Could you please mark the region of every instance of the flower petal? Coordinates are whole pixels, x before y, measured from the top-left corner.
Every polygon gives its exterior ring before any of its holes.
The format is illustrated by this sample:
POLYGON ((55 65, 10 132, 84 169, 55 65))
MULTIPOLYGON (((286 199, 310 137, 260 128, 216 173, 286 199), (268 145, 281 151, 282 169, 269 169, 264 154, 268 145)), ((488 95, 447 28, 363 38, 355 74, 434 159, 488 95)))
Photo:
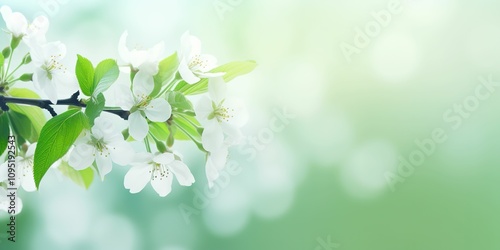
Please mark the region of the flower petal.
POLYGON ((194 177, 191 172, 187 165, 180 161, 176 160, 169 164, 171 172, 174 174, 178 181, 180 185, 185 186, 191 186, 195 181, 194 177))
POLYGON ((47 96, 50 101, 54 104, 56 104, 58 100, 57 87, 54 82, 49 80, 50 81, 47 81, 43 90, 44 92, 47 96))
POLYGON ((72 151, 69 158, 69 165, 71 166, 76 170, 82 170, 87 168, 91 166, 95 159, 96 150, 94 147, 87 144, 77 144, 73 150, 72 151))
POLYGON ((189 58, 192 58, 201 54, 202 44, 201 46, 201 41, 198 37, 191 35, 188 32, 187 41, 189 44, 190 51, 189 56, 189 58))
POLYGON ((148 123, 148 122, 140 112, 141 111, 136 111, 131 114, 128 118, 130 126, 129 125, 129 130, 130 134, 135 140, 140 141, 147 135, 149 130, 148 123))
POLYGON ((115 129, 114 125, 111 120, 105 118, 100 116, 96 118, 94 122, 94 126, 92 128, 92 133, 97 139, 101 139, 105 137, 105 135, 114 134, 116 130, 115 129))
POLYGON ((101 180, 104 180, 105 175, 106 175, 111 172, 112 168, 112 161, 110 155, 107 155, 108 152, 104 152, 100 153, 100 151, 96 156, 96 164, 100 174, 101 180))
POLYGON ((28 164, 29 163, 25 162, 21 164, 19 164, 22 169, 22 178, 21 185, 26 192, 32 192, 36 191, 36 187, 35 183, 33 170, 33 166, 28 164))
POLYGON ((199 56, 199 60, 202 62, 199 64, 199 68, 197 68, 198 71, 203 72, 207 72, 213 69, 217 66, 217 61, 216 57, 206 54, 204 54, 199 56))
POLYGON ((174 161, 175 159, 174 155, 171 153, 167 153, 169 152, 165 153, 164 153, 156 155, 153 159, 154 162, 160 164, 164 165, 168 165, 174 161))
POLYGON ((23 41, 29 46, 34 46, 34 44, 44 44, 47 42, 45 36, 48 30, 50 22, 49 21, 47 17, 43 16, 39 16, 34 19, 32 24, 28 26, 26 34, 23 38, 23 41))
POLYGON ((126 64, 129 64, 130 62, 130 53, 128 49, 126 44, 128 35, 128 31, 123 31, 125 32, 121 35, 118 46, 118 51, 121 58, 126 64))
POLYGON ((224 168, 226 164, 228 155, 228 148, 225 144, 222 148, 221 146, 218 150, 215 150, 211 152, 210 153, 209 159, 211 160, 215 167, 218 171, 222 171, 224 168))
POLYGON ((146 114, 147 118, 151 120, 152 121, 159 122, 163 122, 167 120, 171 117, 171 107, 169 103, 164 99, 159 98, 151 101, 144 111, 146 114))
POLYGON ((241 100, 233 98, 228 98, 224 101, 223 105, 226 109, 230 118, 227 122, 231 125, 239 128, 243 126, 247 123, 249 118, 248 115, 245 105, 241 100))
POLYGON ((188 62, 184 59, 182 59, 178 67, 178 71, 184 81, 185 81, 189 84, 193 84, 199 82, 201 79, 194 74, 191 70, 188 65, 188 62))
POLYGON ((225 138, 225 143, 229 145, 236 145, 242 143, 242 139, 244 138, 243 134, 239 128, 230 124, 226 123, 222 123, 221 126, 222 129, 225 135, 227 135, 226 140, 225 138))
POLYGON ((205 168, 206 175, 209 187, 210 188, 212 188, 214 186, 214 182, 219 176, 219 172, 215 166, 210 158, 210 156, 207 160, 205 168))
POLYGON ((33 157, 36 149, 37 144, 36 142, 28 146, 27 152, 26 152, 25 156, 26 158, 30 158, 33 157))
POLYGON ((20 37, 24 35, 26 32, 28 26, 28 22, 24 15, 18 12, 12 12, 11 8, 5 5, 0 8, 0 12, 6 24, 7 29, 16 37, 20 37))
POLYGON ((8 161, 5 162, 1 164, 0 165, 0 182, 3 182, 8 179, 8 161))
POLYGON ((133 94, 130 90, 130 89, 126 87, 123 87, 116 91, 115 98, 117 101, 116 100, 116 105, 120 107, 121 109, 126 110, 128 111, 132 109, 132 108, 135 104, 135 100, 133 94))
POLYGON ((218 78, 213 78, 209 79, 208 88, 209 95, 212 100, 217 104, 221 103, 220 102, 226 98, 227 90, 227 85, 225 81, 224 81, 222 77, 216 77, 218 78))
POLYGON ((109 149, 111 157, 112 160, 119 165, 124 166, 128 165, 131 161, 135 155, 135 151, 134 150, 130 144, 123 140, 122 142, 118 143, 114 143, 110 145, 111 148, 109 149))
POLYGON ((204 149, 211 152, 216 150, 220 148, 223 144, 224 137, 223 132, 217 121, 213 119, 205 125, 204 130, 202 134, 202 142, 204 149))
POLYGON ((212 100, 207 96, 205 95, 201 97, 201 98, 195 106, 194 108, 195 110, 197 120, 204 126, 209 121, 208 117, 214 112, 214 110, 212 106, 212 100))
POLYGON ((137 193, 141 191, 151 179, 151 175, 150 170, 151 170, 151 166, 147 164, 143 164, 143 165, 132 167, 126 174, 124 180, 124 186, 125 188, 130 190, 130 193, 137 193))
POLYGON ((60 59, 64 58, 66 55, 67 50, 66 45, 58 41, 54 42, 51 42, 43 45, 42 47, 44 54, 44 58, 49 61, 50 61, 51 57, 53 56, 60 59))
POLYGON ((48 77, 48 72, 40 68, 36 68, 34 71, 33 76, 33 82, 36 88, 40 90, 42 90, 44 89, 46 85, 50 84, 50 80, 48 77))
POLYGON ((143 152, 135 154, 134 158, 132 162, 132 164, 133 166, 138 165, 142 165, 146 163, 148 163, 148 164, 153 161, 154 155, 151 153, 146 152, 143 152))
POLYGON ((151 93, 154 87, 154 80, 152 75, 149 75, 143 72, 139 71, 135 76, 133 80, 133 92, 136 98, 142 99, 147 96, 151 93))
POLYGON ((159 195, 160 197, 164 197, 168 195, 171 191, 171 187, 173 179, 173 177, 171 173, 163 177, 159 176, 153 176, 151 182, 151 184, 154 189, 159 195))

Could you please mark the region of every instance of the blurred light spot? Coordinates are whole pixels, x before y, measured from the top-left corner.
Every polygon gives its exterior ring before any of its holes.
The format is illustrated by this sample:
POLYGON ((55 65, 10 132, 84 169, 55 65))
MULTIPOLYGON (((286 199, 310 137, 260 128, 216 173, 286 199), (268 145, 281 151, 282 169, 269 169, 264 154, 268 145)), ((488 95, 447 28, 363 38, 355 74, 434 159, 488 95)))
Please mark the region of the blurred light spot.
POLYGON ((385 36, 381 36, 375 40, 371 59, 372 66, 376 73, 384 82, 401 84, 410 79, 416 71, 420 61, 418 48, 414 40, 409 36, 401 34, 388 34, 385 36))
POLYGON ((384 174, 388 171, 394 171, 397 166, 397 153, 393 146, 383 141, 374 141, 365 144, 354 151, 341 170, 341 181, 347 192, 353 197, 361 199, 368 199, 373 198, 381 194, 384 190, 387 184, 384 174))
POLYGON ((408 0, 403 14, 406 16, 416 24, 424 26, 429 26, 435 28, 446 23, 451 20, 455 5, 454 0, 408 0))
POLYGON ((45 221, 43 225, 42 231, 46 232, 47 236, 58 244, 63 245, 69 245, 73 243, 86 238, 91 224, 95 222, 93 215, 92 201, 85 199, 69 192, 65 192, 63 193, 53 193, 51 198, 47 197, 40 203, 42 209, 43 217, 45 221))
POLYGON ((274 88, 269 91, 273 94, 273 98, 279 103, 285 103, 289 110, 293 110, 296 115, 304 118, 308 118, 317 114, 324 102, 326 84, 327 80, 323 68, 319 68, 315 65, 301 59, 299 60, 292 60, 288 63, 284 65, 277 71, 273 75, 277 76, 273 85, 269 85, 266 81, 266 85, 265 89, 274 88), (296 73, 291 73, 293 71, 296 73))
POLYGON ((176 206, 168 209, 161 209, 159 214, 153 217, 152 218, 150 231, 148 236, 146 236, 148 240, 153 240, 154 245, 163 245, 167 244, 172 245, 180 245, 188 247, 191 247, 195 245, 197 240, 197 231, 195 227, 188 225, 179 212, 176 206))
POLYGON ((91 231, 91 239, 95 244, 93 249, 100 250, 98 249, 107 250, 111 249, 130 250, 137 249, 138 244, 137 239, 137 233, 134 226, 129 219, 121 216, 113 215, 109 214, 97 218, 93 218, 92 221, 93 227, 91 231))
POLYGON ((324 110, 319 117, 316 117, 302 121, 300 121, 302 125, 295 126, 301 130, 298 132, 303 143, 299 145, 304 155, 310 157, 312 162, 316 163, 321 167, 332 167, 342 162, 347 156, 351 150, 353 141, 355 137, 352 126, 345 116, 335 111, 332 111, 332 107, 329 105, 328 110, 324 110), (302 128, 314 128, 312 130, 302 128))
POLYGON ((284 179, 284 181, 275 184, 289 185, 285 184, 285 180, 289 181, 295 185, 300 184, 307 176, 308 169, 302 155, 291 152, 293 151, 285 144, 287 142, 277 141, 266 146, 266 149, 260 152, 258 156, 256 165, 257 173, 261 178, 267 180, 268 178, 264 176, 270 174, 278 174, 280 175, 279 179, 284 179))
POLYGON ((497 70, 500 66, 500 51, 498 47, 500 43, 500 29, 497 25, 493 25, 489 23, 484 23, 480 25, 475 25, 466 36, 466 53, 470 59, 474 64, 482 69, 487 70, 497 70))
POLYGON ((283 215, 289 210, 293 203, 294 199, 294 192, 295 186, 299 184, 306 176, 306 168, 305 164, 300 164, 296 158, 288 152, 279 144, 275 144, 264 151, 257 161, 253 181, 252 189, 253 193, 252 207, 254 212, 259 216, 263 218, 270 219, 279 217, 283 215))
POLYGON ((213 199, 210 206, 203 210, 203 219, 207 227, 215 234, 221 236, 231 236, 243 231, 249 220, 249 200, 246 191, 242 188, 235 185, 231 185, 230 188, 227 188, 222 191, 219 196, 213 199))
POLYGON ((253 14, 257 17, 248 23, 248 28, 245 28, 246 36, 244 40, 248 42, 245 48, 250 54, 261 55, 265 54, 266 63, 280 64, 289 57, 298 40, 296 37, 297 27, 290 24, 289 20, 294 18, 294 13, 290 11, 284 11, 284 4, 279 1, 267 1, 264 7, 258 5, 253 14), (256 34, 265 34, 261 39, 255 39, 256 34))

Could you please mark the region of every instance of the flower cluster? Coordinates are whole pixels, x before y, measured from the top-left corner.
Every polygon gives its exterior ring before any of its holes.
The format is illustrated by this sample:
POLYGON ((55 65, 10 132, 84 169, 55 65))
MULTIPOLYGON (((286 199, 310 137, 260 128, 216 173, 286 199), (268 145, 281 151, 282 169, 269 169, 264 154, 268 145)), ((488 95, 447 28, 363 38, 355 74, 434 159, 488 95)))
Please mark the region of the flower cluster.
MULTIPOLYGON (((164 58, 165 44, 161 42, 149 49, 131 49, 127 46, 128 32, 124 32, 117 44, 119 60, 109 59, 100 62, 95 68, 89 59, 79 55, 74 71, 66 69, 62 61, 66 56, 66 46, 60 42, 47 42, 46 35, 50 20, 42 16, 30 22, 20 12, 14 12, 7 6, 2 6, 0 10, 11 42, 0 55, 0 137, 16 135, 18 150, 16 160, 17 181, 26 192, 36 191, 47 170, 60 172, 87 189, 96 173, 102 181, 112 170, 114 164, 131 167, 125 175, 123 186, 132 193, 140 192, 149 182, 160 197, 169 195, 174 177, 181 186, 190 186, 195 182, 195 178, 179 153, 173 150, 175 141, 182 140, 192 141, 206 156, 206 177, 210 188, 227 162, 229 147, 239 143, 242 137, 240 129, 248 119, 242 103, 226 96, 227 82, 252 70, 255 66, 254 61, 234 62, 219 66, 214 56, 201 53, 201 40, 187 32, 182 36, 178 51, 164 58), (16 50, 23 43, 29 52, 23 56, 18 67, 11 67, 16 50), (69 88, 78 82, 79 90, 68 99, 60 99, 60 89, 69 88), (58 114, 53 110, 53 105, 65 105, 71 107, 66 112, 58 114), (34 90, 14 87, 20 81, 31 82, 34 90), (191 104, 189 96, 203 94, 196 105, 191 104), (120 126, 112 118, 127 120, 127 126, 120 126), (43 109, 47 110, 53 117, 47 120, 43 109), (23 75, 17 72, 22 68, 30 68, 23 75), (114 102, 108 102, 111 96, 115 97, 114 102), (41 92, 47 99, 39 98, 41 92), (120 74, 128 76, 119 79, 120 74)), ((0 206, 2 206, 7 180, 7 163, 0 165, 0 206)), ((0 138, 0 158, 5 150, 4 141, 0 138)))

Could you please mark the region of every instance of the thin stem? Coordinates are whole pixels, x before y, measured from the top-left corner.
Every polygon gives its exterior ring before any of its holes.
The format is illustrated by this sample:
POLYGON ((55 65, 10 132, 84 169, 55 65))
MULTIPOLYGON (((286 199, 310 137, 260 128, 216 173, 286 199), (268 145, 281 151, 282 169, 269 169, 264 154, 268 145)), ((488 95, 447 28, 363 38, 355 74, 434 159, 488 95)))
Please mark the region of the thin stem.
POLYGON ((12 48, 12 51, 11 51, 7 67, 5 72, 4 73, 3 79, 6 80, 7 80, 6 77, 7 79, 6 75, 8 74, 10 67, 13 56, 15 49, 16 48, 12 48))
MULTIPOLYGON (((5 104, 9 103, 22 104, 26 105, 35 106, 45 109, 53 116, 57 116, 57 114, 51 105, 55 105, 58 106, 62 105, 82 107, 86 107, 87 105, 78 99, 79 91, 76 91, 70 98, 66 99, 58 100, 56 104, 53 104, 50 100, 36 99, 23 98, 0 96, 0 108, 5 111, 9 111, 9 107, 5 104)), ((117 115, 124 119, 124 120, 128 120, 129 115, 129 111, 113 108, 108 109, 104 109, 103 111, 117 115)))
POLYGON ((144 143, 147 150, 147 152, 151 153, 152 152, 150 144, 148 137, 147 135, 144 139, 144 143))
MULTIPOLYGON (((6 80, 14 74, 20 67, 24 65, 21 61, 21 64, 16 67, 12 72, 5 77, 5 81, 6 80)), ((19 79, 14 80, 13 82, 17 80, 19 79)))

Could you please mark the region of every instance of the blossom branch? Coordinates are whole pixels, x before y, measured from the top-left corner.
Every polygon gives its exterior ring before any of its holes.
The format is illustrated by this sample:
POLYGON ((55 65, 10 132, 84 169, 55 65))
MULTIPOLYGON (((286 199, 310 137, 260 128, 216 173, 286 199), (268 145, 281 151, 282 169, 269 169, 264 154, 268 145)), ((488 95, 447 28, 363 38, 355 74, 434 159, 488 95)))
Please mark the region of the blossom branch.
MULTIPOLYGON (((0 108, 4 111, 8 111, 9 107, 5 104, 10 103, 21 104, 40 107, 38 108, 46 109, 54 118, 57 114, 51 105, 64 105, 82 107, 86 107, 87 105, 78 99, 79 91, 76 91, 70 98, 58 100, 56 104, 52 103, 50 100, 36 99, 23 98, 0 96, 0 108)), ((112 109, 104 109, 103 111, 117 115, 126 120, 128 119, 130 112, 125 110, 117 109, 118 110, 112 109)))

